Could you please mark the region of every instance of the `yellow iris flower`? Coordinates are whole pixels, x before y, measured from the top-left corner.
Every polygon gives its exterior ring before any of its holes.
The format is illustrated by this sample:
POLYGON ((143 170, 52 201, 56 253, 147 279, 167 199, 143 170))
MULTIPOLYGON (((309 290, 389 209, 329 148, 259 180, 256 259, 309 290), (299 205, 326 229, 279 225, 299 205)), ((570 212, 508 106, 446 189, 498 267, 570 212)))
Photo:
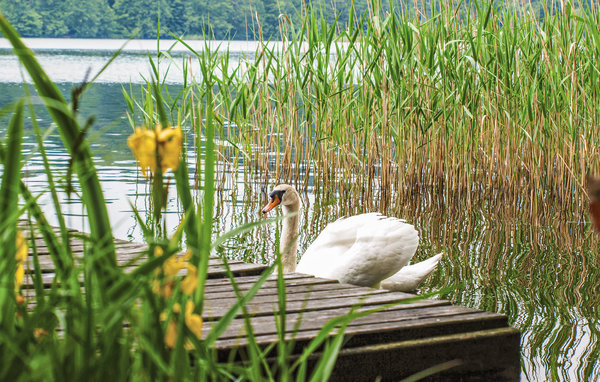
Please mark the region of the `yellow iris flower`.
POLYGON ((127 143, 134 154, 142 170, 143 175, 147 177, 147 169, 149 168, 151 173, 155 173, 157 166, 156 162, 157 154, 160 161, 160 166, 163 173, 168 169, 176 170, 179 164, 182 148, 183 134, 180 126, 163 128, 159 124, 153 129, 146 129, 137 127, 132 135, 128 138, 127 143))
MULTIPOLYGON (((191 300, 187 300, 184 317, 185 323, 189 330, 199 339, 201 339, 203 326, 203 320, 201 316, 193 312, 194 308, 194 304, 191 300)), ((167 325, 164 341, 168 348, 174 348, 177 340, 178 330, 177 322, 175 319, 171 319, 167 325)), ((175 304, 173 307, 173 313, 180 313, 180 308, 179 304, 175 304)), ((185 347, 190 350, 192 347, 191 343, 187 342, 185 347)))
POLYGON ((203 320, 201 316, 193 312, 195 307, 193 302, 189 299, 186 304, 185 315, 185 321, 186 325, 191 332, 199 339, 201 339, 203 326, 203 320))
POLYGON ((24 265, 27 257, 28 251, 24 235, 19 231, 17 231, 16 242, 16 250, 15 257, 17 261, 17 267, 15 273, 15 291, 18 292, 22 284, 23 284, 25 272, 24 265))
POLYGON ((177 322, 173 319, 169 321, 169 322, 166 329, 164 341, 168 348, 174 348, 176 343, 177 335, 177 322))
MULTIPOLYGON (((172 297, 174 289, 176 285, 176 275, 183 269, 187 268, 187 274, 180 284, 181 291, 186 295, 191 296, 194 292, 197 286, 198 282, 197 268, 193 265, 188 263, 193 253, 189 249, 186 253, 179 257, 176 255, 171 256, 163 263, 162 268, 155 271, 157 275, 162 271, 165 276, 162 283, 158 278, 153 281, 153 291, 158 294, 166 298, 172 297)), ((183 317, 185 324, 190 331, 199 339, 201 338, 203 326, 203 320, 201 315, 194 313, 195 305, 190 298, 186 303, 185 310, 183 317)), ((167 324, 164 340, 167 347, 171 348, 175 347, 178 333, 178 328, 177 317, 181 317, 181 307, 179 303, 175 303, 172 308, 173 316, 167 324)), ((160 247, 156 247, 155 252, 155 256, 160 256, 163 252, 160 247)), ((164 322, 167 318, 167 312, 162 312, 159 319, 164 322)), ((194 346, 187 340, 185 346, 189 350, 194 346)))
POLYGON ((34 338, 39 342, 41 342, 44 338, 49 336, 49 334, 45 329, 41 328, 35 328, 33 332, 34 338))
POLYGON ((188 271, 187 274, 183 280, 180 285, 182 292, 189 296, 193 294, 196 288, 198 283, 197 269, 193 264, 188 264, 187 267, 188 271))
POLYGON ((27 257, 28 251, 24 235, 19 231, 17 231, 16 242, 16 248, 17 248, 15 257, 16 257, 17 262, 21 264, 25 262, 27 257))
POLYGON ((180 270, 187 268, 187 262, 188 258, 187 253, 180 257, 177 257, 177 254, 170 257, 164 262, 162 267, 164 272, 165 276, 170 277, 176 276, 180 270))
MULTIPOLYGON (((175 281, 174 277, 183 269, 188 268, 188 276, 190 273, 189 269, 194 266, 187 263, 191 256, 191 251, 187 251, 184 255, 180 256, 174 255, 166 259, 162 266, 162 271, 165 276, 163 280, 157 279, 153 280, 153 292, 169 299, 173 295, 173 291, 175 287, 175 281)), ((160 247, 155 247, 155 256, 161 256, 163 252, 160 247)), ((155 274, 160 275, 160 269, 155 270, 155 274)), ((182 290, 185 281, 188 277, 186 277, 182 283, 182 290)), ((191 286, 186 286, 187 291, 191 286)), ((190 283, 189 280, 186 285, 190 283)), ((196 278, 196 284, 197 282, 197 276, 196 278)))

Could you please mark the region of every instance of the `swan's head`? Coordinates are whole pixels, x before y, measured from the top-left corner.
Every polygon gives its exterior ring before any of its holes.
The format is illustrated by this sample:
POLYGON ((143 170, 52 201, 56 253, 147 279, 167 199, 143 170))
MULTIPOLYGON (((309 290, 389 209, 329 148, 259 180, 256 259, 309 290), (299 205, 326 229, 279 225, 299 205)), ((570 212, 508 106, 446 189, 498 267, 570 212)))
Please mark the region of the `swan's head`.
POLYGON ((270 211, 278 205, 282 205, 285 209, 294 210, 298 210, 300 202, 298 193, 293 186, 286 184, 282 184, 275 187, 269 195, 270 199, 269 203, 263 208, 262 212, 264 214, 270 211))

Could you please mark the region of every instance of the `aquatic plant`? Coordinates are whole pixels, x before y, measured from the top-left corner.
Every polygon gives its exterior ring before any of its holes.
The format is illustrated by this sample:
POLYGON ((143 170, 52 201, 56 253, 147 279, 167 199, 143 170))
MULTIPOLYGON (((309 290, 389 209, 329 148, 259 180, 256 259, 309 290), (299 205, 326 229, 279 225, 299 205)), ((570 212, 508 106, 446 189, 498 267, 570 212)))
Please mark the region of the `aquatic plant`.
MULTIPOLYGON (((306 188, 313 176, 316 192, 336 193, 371 207, 376 199, 381 210, 395 208, 396 202, 427 191, 442 195, 446 200, 463 201, 468 205, 501 199, 513 205, 529 199, 531 215, 548 213, 546 206, 558 207, 562 217, 585 205, 584 179, 587 171, 600 171, 597 92, 600 75, 597 68, 599 19, 595 7, 578 8, 566 1, 560 11, 541 18, 524 6, 495 7, 493 3, 474 2, 458 7, 440 0, 427 9, 428 18, 423 18, 417 4, 410 12, 399 5, 386 14, 374 3, 368 15, 352 15, 349 25, 329 24, 316 10, 308 9, 301 25, 294 24, 287 18, 281 17, 281 42, 263 42, 252 57, 242 58, 239 67, 231 67, 227 46, 206 45, 203 55, 216 58, 209 74, 213 80, 215 126, 229 144, 215 147, 224 166, 240 166, 259 173, 259 177, 295 184, 299 189, 306 188)), ((190 117, 187 97, 202 97, 189 78, 186 92, 178 94, 182 116, 190 117)))
MULTIPOLYGON (((524 6, 508 5, 503 8, 487 2, 472 2, 458 6, 441 0, 428 9, 397 7, 387 14, 373 6, 368 15, 353 15, 350 24, 329 23, 311 8, 300 26, 281 16, 281 42, 262 42, 258 50, 233 68, 226 45, 207 45, 199 57, 217 56, 213 69, 216 129, 224 141, 216 146, 217 169, 244 177, 244 207, 232 220, 240 223, 252 218, 266 198, 265 186, 285 182, 294 184, 300 190, 310 190, 315 198, 301 221, 306 225, 304 242, 309 242, 327 223, 339 217, 374 210, 408 219, 420 229, 426 251, 421 259, 444 247, 450 260, 433 279, 432 285, 465 281, 465 288, 445 296, 460 304, 508 314, 510 322, 524 331, 524 370, 533 381, 541 363, 549 379, 594 379, 598 374, 594 355, 599 353, 595 285, 598 279, 598 239, 589 231, 585 174, 600 172, 599 92, 598 49, 600 23, 596 6, 583 7, 567 1, 541 18, 524 6), (578 359, 569 356, 575 349, 584 354, 578 359)), ((227 256, 253 261, 272 261, 265 254, 278 246, 272 240, 274 227, 264 227, 221 249, 227 256)), ((193 115, 188 101, 203 94, 189 77, 185 91, 171 99, 179 102, 177 124, 193 115)), ((235 188, 222 183, 219 188, 232 190, 234 200, 238 197, 235 188)))
POLYGON ((145 104, 150 129, 135 129, 129 143, 152 187, 150 219, 146 221, 137 210, 133 211, 144 233, 147 247, 126 270, 117 265, 115 247, 104 201, 86 135, 92 123, 90 118, 82 125, 77 106, 90 84, 85 83, 73 89, 71 103, 66 100, 9 23, 0 14, 0 31, 10 41, 17 56, 32 80, 71 155, 67 177, 68 191, 84 203, 90 234, 73 233, 67 229, 55 186, 53 166, 45 151, 43 137, 30 96, 2 109, 2 114, 12 113, 6 136, 0 146, 2 170, 0 225, 0 328, 0 380, 7 380, 88 380, 129 379, 152 380, 291 380, 327 380, 343 342, 345 328, 351 320, 384 308, 349 313, 328 322, 295 358, 289 357, 295 346, 286 329, 286 293, 280 260, 267 268, 254 284, 239 288, 225 258, 221 259, 235 295, 235 302, 207 329, 203 319, 204 295, 211 253, 222 243, 259 226, 272 223, 275 219, 247 224, 213 238, 215 175, 216 106, 211 74, 215 56, 206 56, 202 66, 204 81, 194 89, 203 89, 190 120, 197 132, 197 148, 205 155, 194 180, 202 185, 202 193, 193 198, 187 163, 181 149, 182 131, 169 121, 169 114, 177 108, 165 108, 161 84, 155 76, 148 89, 151 95, 145 104), (25 103, 28 103, 30 115, 59 227, 51 227, 38 202, 21 178, 25 103), (254 337, 247 305, 275 270, 277 274, 277 344, 261 348, 254 337), (241 311, 246 331, 247 355, 233 354, 230 360, 220 361, 214 344, 241 311), (171 235, 163 218, 166 207, 164 202, 173 180, 182 210, 182 222, 171 235), (34 290, 21 298, 25 241, 31 246, 32 269, 26 269, 34 290), (55 271, 50 280, 42 272, 39 249, 45 246, 55 271), (77 258, 72 243, 76 239, 83 243, 83 258, 77 258), (181 270, 188 271, 184 278, 178 275, 181 270), (27 232, 26 239, 19 232, 19 228, 27 232), (183 255, 178 255, 184 245, 187 250, 183 255), (307 368, 308 361, 315 367, 312 371, 307 368), (199 136, 206 137, 202 146, 199 136))

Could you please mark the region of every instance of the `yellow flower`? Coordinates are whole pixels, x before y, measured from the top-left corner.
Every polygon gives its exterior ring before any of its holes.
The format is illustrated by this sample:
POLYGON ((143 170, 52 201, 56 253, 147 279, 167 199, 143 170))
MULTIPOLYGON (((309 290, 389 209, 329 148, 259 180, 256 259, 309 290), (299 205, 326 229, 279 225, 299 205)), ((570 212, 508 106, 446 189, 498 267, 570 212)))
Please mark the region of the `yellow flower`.
POLYGON ((191 332, 199 339, 201 339, 203 326, 203 320, 201 316, 193 312, 194 308, 194 304, 192 300, 188 300, 186 304, 185 317, 185 321, 186 325, 191 332))
POLYGON ((161 166, 163 173, 168 169, 177 170, 180 160, 183 136, 181 128, 177 126, 178 127, 162 129, 159 126, 158 132, 159 152, 161 159, 161 166))
POLYGON ((16 242, 16 246, 17 250, 15 256, 18 263, 24 263, 26 260, 28 252, 28 250, 25 239, 24 235, 19 231, 17 231, 16 242))
POLYGON ((25 272, 24 267, 22 264, 18 264, 17 267, 15 274, 15 290, 17 290, 18 291, 24 280, 24 276, 25 272))
POLYGON ((179 314, 181 312, 181 308, 179 303, 175 303, 174 305, 173 303, 173 312, 179 314))
POLYGON ((166 298, 170 298, 173 294, 174 287, 175 285, 175 281, 173 280, 164 280, 161 282, 162 281, 158 279, 154 279, 152 283, 152 290, 154 293, 166 298))
POLYGON ((164 311, 160 313, 159 317, 160 321, 166 321, 167 317, 168 317, 167 312, 164 311))
POLYGON ((20 231, 17 231, 16 242, 16 250, 15 257, 17 261, 17 267, 15 273, 15 281, 14 285, 15 287, 15 291, 18 291, 23 283, 25 273, 24 264, 27 258, 28 250, 25 239, 23 235, 20 231))
POLYGON ((185 255, 179 258, 178 259, 177 255, 173 255, 166 260, 163 264, 163 270, 164 274, 168 277, 176 276, 181 270, 186 268, 187 266, 185 255))
MULTIPOLYGON (((194 308, 194 304, 191 300, 187 300, 184 317, 185 323, 189 330, 199 339, 201 339, 203 326, 203 320, 201 316, 193 312, 194 308)), ((174 348, 176 343, 178 332, 177 319, 172 318, 167 325, 164 341, 167 347, 174 348)), ((180 313, 180 308, 179 304, 174 304, 173 309, 173 313, 180 313)), ((192 344, 186 340, 185 348, 189 350, 193 348, 192 344)), ((165 314, 161 314, 161 320, 167 319, 165 314)))
POLYGON ((193 294, 198 284, 197 269, 193 264, 187 264, 188 273, 183 280, 180 285, 182 292, 190 296, 193 294))
POLYGON ((176 343, 177 335, 177 322, 173 319, 168 322, 167 329, 166 329, 164 341, 168 348, 174 348, 176 343))
POLYGON ((35 339, 39 342, 41 342, 44 338, 45 337, 49 336, 49 333, 45 330, 42 328, 35 328, 33 334, 35 339))
MULTIPOLYGON (((191 256, 191 252, 189 251, 179 257, 177 255, 173 255, 166 259, 161 268, 155 270, 155 274, 159 276, 161 269, 165 276, 163 280, 157 279, 153 280, 152 287, 153 292, 169 299, 173 295, 173 291, 176 285, 176 282, 174 278, 181 270, 190 267, 187 262, 191 256)), ((161 256, 163 252, 160 247, 155 247, 155 256, 161 256)))
POLYGON ((183 133, 180 127, 168 127, 163 129, 159 124, 153 129, 145 129, 137 127, 132 135, 128 138, 127 142, 139 163, 142 170, 143 175, 146 176, 148 167, 153 174, 156 170, 157 146, 158 148, 158 155, 160 162, 160 166, 163 173, 168 169, 176 170, 178 166, 182 148, 183 133))

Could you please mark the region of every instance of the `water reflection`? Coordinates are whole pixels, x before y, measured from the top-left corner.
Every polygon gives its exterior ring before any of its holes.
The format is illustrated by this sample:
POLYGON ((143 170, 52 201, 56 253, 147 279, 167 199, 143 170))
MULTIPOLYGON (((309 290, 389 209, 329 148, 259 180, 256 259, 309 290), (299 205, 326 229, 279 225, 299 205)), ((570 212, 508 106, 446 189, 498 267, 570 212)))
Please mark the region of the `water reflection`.
MULTIPOLYGON (((543 218, 530 216, 537 211, 510 206, 473 201, 472 207, 468 209, 446 203, 440 198, 416 198, 396 199, 380 207, 377 194, 371 201, 362 200, 360 195, 342 198, 338 195, 315 193, 313 187, 303 194, 304 207, 301 211, 301 228, 299 253, 303 252, 327 224, 341 216, 377 210, 382 210, 405 218, 419 228, 422 239, 416 258, 420 261, 442 250, 447 254, 438 270, 423 286, 423 290, 433 290, 446 286, 455 286, 455 290, 442 297, 461 305, 508 314, 510 324, 522 330, 522 356, 523 379, 533 381, 547 380, 580 381, 598 380, 600 374, 597 364, 599 348, 598 317, 599 296, 595 291, 600 278, 597 253, 598 239, 583 222, 558 220, 550 213, 538 213, 543 218)), ((249 261, 265 261, 276 246, 274 239, 278 226, 267 226, 243 236, 221 250, 229 256, 249 261)), ((234 219, 238 224, 258 218, 258 212, 266 199, 263 183, 251 183, 245 185, 245 201, 227 209, 228 216, 237 215, 234 219)), ((219 229, 228 229, 224 219, 219 229)), ((222 205, 229 205, 229 201, 224 197, 222 205)), ((584 211, 575 211, 574 216, 580 215, 584 211)))

